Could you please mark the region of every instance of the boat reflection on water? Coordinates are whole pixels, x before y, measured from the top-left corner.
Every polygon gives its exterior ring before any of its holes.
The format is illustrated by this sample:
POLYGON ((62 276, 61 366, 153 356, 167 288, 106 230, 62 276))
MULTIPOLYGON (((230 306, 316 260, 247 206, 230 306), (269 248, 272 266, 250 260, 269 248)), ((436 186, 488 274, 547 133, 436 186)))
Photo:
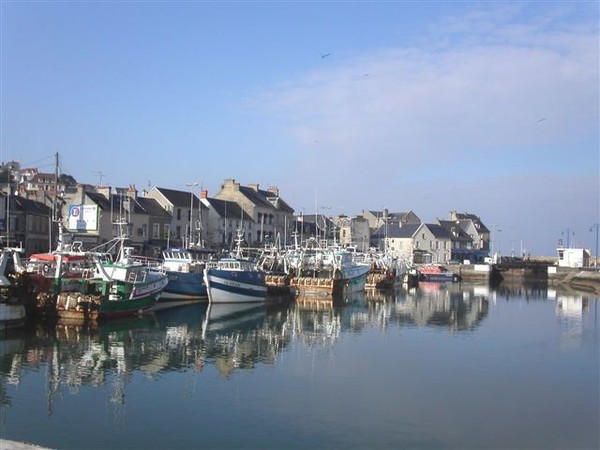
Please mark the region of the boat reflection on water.
POLYGON ((225 379, 237 371, 255 368, 258 364, 275 365, 279 354, 292 344, 327 348, 332 348, 343 333, 360 333, 370 328, 385 331, 392 328, 419 327, 448 330, 451 334, 472 333, 483 323, 493 305, 501 301, 556 301, 556 313, 563 327, 563 345, 568 346, 578 345, 590 334, 584 329, 587 315, 597 313, 597 302, 585 293, 562 292, 546 289, 543 293, 521 286, 514 289, 492 290, 487 286, 458 283, 420 283, 418 288, 390 291, 368 291, 341 298, 298 297, 294 299, 252 304, 192 304, 136 317, 97 322, 32 320, 20 329, 7 333, 0 341, 0 404, 11 404, 5 386, 19 385, 23 372, 48 372, 48 412, 52 412, 52 398, 64 390, 75 393, 79 386, 109 387, 111 401, 118 404, 124 401, 123 392, 133 373, 139 372, 147 379, 159 379, 161 374, 169 372, 201 372, 210 367, 225 379))
POLYGON ((203 344, 202 348, 204 361, 214 365, 221 376, 228 377, 237 370, 254 368, 258 364, 264 364, 273 365, 282 349, 289 344, 289 337, 284 328, 287 318, 287 305, 271 305, 263 303, 228 303, 220 304, 214 303, 209 305, 202 327, 203 344))
POLYGON ((47 394, 48 415, 52 414, 54 397, 59 397, 65 393, 76 394, 79 387, 89 386, 108 389, 111 403, 123 404, 125 400, 124 392, 134 373, 142 373, 147 380, 159 379, 161 373, 189 371, 200 372, 208 365, 213 365, 222 376, 229 377, 234 371, 254 367, 258 364, 274 364, 278 354, 290 341, 284 328, 287 318, 287 305, 211 305, 194 304, 135 317, 101 321, 61 320, 53 321, 36 321, 5 335, 0 342, 0 404, 10 404, 5 388, 6 384, 19 385, 24 373, 44 371, 48 373, 47 394))

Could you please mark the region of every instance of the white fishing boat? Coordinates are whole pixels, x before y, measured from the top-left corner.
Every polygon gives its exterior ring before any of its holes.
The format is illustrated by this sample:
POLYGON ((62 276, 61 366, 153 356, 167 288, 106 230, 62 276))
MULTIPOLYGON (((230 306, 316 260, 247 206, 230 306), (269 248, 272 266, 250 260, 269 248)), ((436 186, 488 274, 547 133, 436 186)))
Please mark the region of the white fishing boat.
POLYGON ((351 251, 337 246, 325 247, 314 245, 295 251, 289 265, 295 273, 290 283, 292 288, 296 295, 329 295, 348 294, 363 291, 371 265, 367 263, 356 262, 351 251))
POLYGON ((238 232, 237 249, 235 253, 229 257, 222 258, 213 262, 209 262, 204 270, 204 280, 207 290, 208 297, 210 303, 225 303, 258 302, 265 301, 267 294, 267 287, 265 279, 265 273, 258 269, 255 262, 243 257, 241 250, 242 237, 238 232))

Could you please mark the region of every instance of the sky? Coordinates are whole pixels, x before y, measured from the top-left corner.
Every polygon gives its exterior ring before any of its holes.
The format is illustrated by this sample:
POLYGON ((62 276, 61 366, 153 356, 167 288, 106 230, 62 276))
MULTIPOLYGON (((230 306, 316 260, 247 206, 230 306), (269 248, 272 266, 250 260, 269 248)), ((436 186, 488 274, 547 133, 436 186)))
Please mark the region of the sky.
POLYGON ((155 186, 188 191, 188 183, 197 183, 214 196, 225 179, 232 178, 244 185, 277 186, 283 199, 299 214, 358 215, 364 210, 412 211, 426 223, 449 218, 450 210, 476 214, 492 232, 494 248, 504 254, 556 255, 557 244, 589 248, 596 255, 600 204, 599 1, 468 2, 442 1, 233 1, 0 1, 0 160, 53 173, 55 153, 59 153, 59 170, 83 183, 134 186, 140 191, 155 186))

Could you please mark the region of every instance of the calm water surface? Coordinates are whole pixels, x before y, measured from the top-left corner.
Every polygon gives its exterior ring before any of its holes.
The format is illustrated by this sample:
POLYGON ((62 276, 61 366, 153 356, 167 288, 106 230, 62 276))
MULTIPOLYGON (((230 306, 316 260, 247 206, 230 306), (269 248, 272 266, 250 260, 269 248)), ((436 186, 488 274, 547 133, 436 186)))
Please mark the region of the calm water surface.
POLYGON ((492 290, 485 286, 421 284, 420 289, 383 294, 366 294, 334 302, 273 299, 267 306, 210 306, 199 304, 160 311, 142 318, 107 322, 92 326, 32 321, 26 328, 0 337, 0 438, 29 442, 57 449, 134 449, 341 448, 345 449, 414 448, 592 449, 600 447, 599 338, 598 297, 584 293, 512 285, 492 290))

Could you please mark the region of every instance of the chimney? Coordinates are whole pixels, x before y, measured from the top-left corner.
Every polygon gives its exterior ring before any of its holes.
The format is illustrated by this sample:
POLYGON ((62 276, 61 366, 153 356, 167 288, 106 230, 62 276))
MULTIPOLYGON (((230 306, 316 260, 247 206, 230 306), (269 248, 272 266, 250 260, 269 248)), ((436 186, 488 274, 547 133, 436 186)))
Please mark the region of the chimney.
POLYGON ((231 178, 229 179, 225 179, 221 187, 222 190, 228 189, 236 191, 239 191, 240 185, 239 183, 235 181, 236 180, 231 178))
POLYGON ((202 190, 201 190, 200 194, 200 198, 203 199, 207 199, 208 197, 208 190, 204 189, 202 190))
POLYGON ((279 190, 277 186, 270 186, 268 189, 268 191, 278 197, 279 197, 279 190))
POLYGON ((127 190, 127 195, 129 198, 136 199, 137 197, 137 191, 135 185, 129 185, 128 189, 127 190))
POLYGON ((255 184, 249 184, 248 187, 249 187, 255 191, 258 192, 259 188, 259 184, 257 183, 255 184))

